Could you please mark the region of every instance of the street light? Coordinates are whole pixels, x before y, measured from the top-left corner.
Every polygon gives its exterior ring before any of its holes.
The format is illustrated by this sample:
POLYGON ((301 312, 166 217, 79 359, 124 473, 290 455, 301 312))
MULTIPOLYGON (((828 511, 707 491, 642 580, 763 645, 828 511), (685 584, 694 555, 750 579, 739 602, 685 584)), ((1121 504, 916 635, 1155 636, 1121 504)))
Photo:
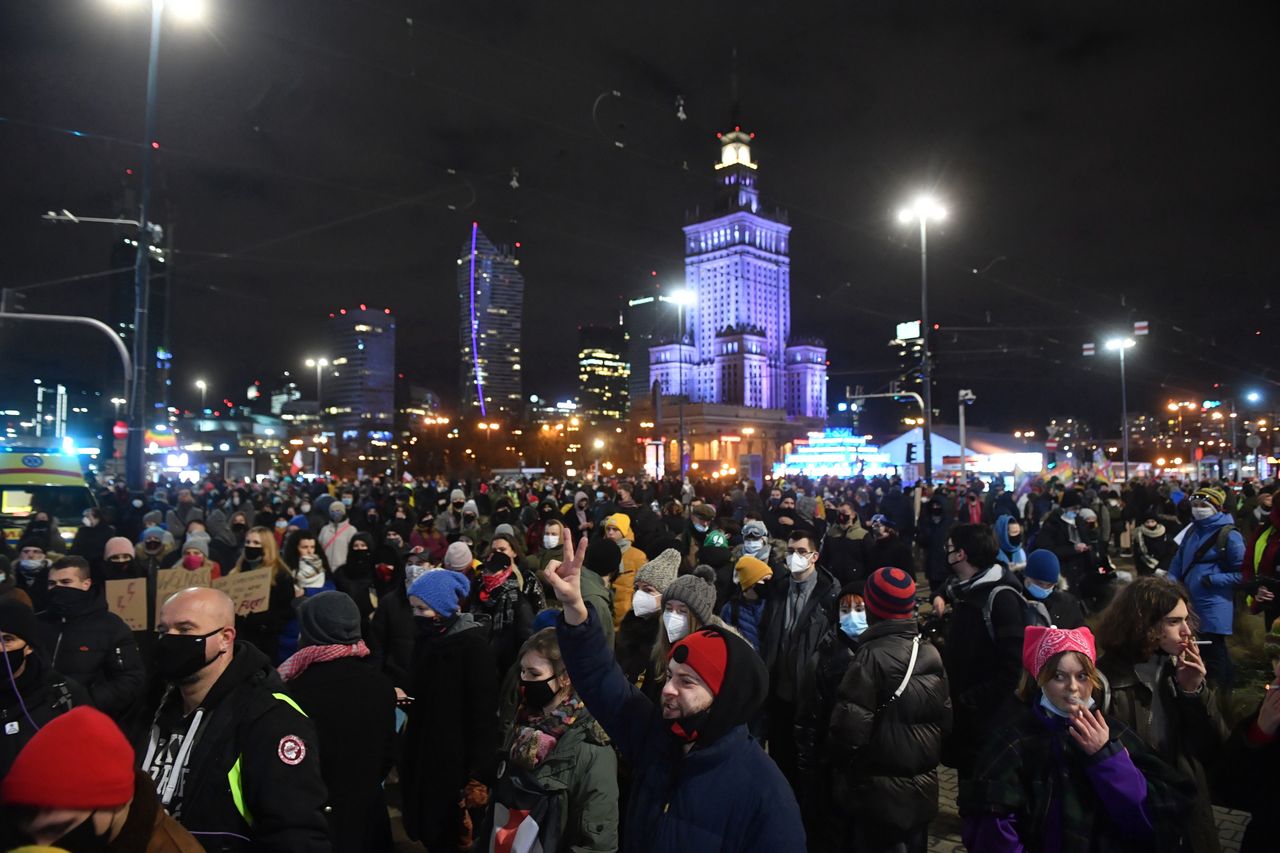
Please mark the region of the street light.
POLYGON ((194 384, 199 389, 201 397, 201 404, 200 411, 202 415, 205 410, 207 384, 205 380, 201 379, 197 379, 194 384))
POLYGON ((1127 391, 1125 369, 1125 351, 1135 346, 1136 342, 1131 338, 1113 338, 1105 341, 1105 350, 1119 352, 1122 402, 1122 436, 1123 458, 1123 472, 1124 480, 1127 484, 1129 477, 1129 429, 1127 415, 1127 391))
POLYGON ((305 362, 305 366, 315 368, 317 381, 317 402, 319 414, 323 414, 322 395, 322 374, 323 368, 329 366, 329 360, 323 358, 308 358, 305 362))
POLYGON ((685 451, 685 438, 683 406, 685 389, 684 384, 684 365, 683 350, 685 334, 683 317, 685 307, 695 305, 697 301, 697 296, 695 292, 686 288, 682 288, 673 292, 669 298, 677 307, 678 331, 678 342, 679 378, 680 384, 678 398, 678 449, 681 480, 684 480, 686 474, 685 451))
POLYGON ((904 224, 918 222, 920 231, 921 281, 921 354, 923 397, 925 420, 923 436, 926 484, 932 482, 931 434, 932 429, 931 382, 931 355, 929 347, 929 332, 931 328, 928 313, 927 262, 927 225, 929 221, 941 221, 947 218, 947 210, 932 196, 925 194, 916 197, 910 205, 900 210, 898 216, 900 222, 904 224))

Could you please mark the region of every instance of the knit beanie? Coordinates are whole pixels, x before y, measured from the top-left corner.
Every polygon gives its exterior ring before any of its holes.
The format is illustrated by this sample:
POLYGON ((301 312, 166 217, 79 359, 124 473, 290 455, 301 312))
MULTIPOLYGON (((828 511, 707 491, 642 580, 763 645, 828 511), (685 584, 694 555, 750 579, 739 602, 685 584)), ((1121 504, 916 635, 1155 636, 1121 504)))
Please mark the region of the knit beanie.
POLYGON ((697 555, 700 562, 709 566, 714 570, 719 570, 729 565, 732 558, 732 550, 726 546, 717 545, 709 547, 705 546, 700 548, 697 555))
POLYGON ((460 609, 460 599, 470 594, 471 584, 467 577, 455 571, 441 570, 434 570, 426 572, 409 587, 409 595, 419 599, 428 605, 431 609, 444 618, 451 618, 460 609))
POLYGON ((127 555, 131 557, 134 555, 134 545, 125 537, 117 536, 109 539, 106 543, 104 550, 104 559, 110 561, 114 556, 123 555, 127 555))
POLYGON ((509 523, 501 523, 494 530, 494 539, 501 537, 514 541, 516 536, 514 527, 509 523))
POLYGON ((721 547, 728 548, 728 539, 725 533, 719 530, 711 530, 707 532, 701 547, 721 547))
POLYGON ((297 515, 288 520, 288 526, 294 527, 300 530, 309 530, 309 523, 307 517, 303 515, 297 515))
POLYGON ((735 574, 738 584, 744 592, 749 590, 757 584, 773 576, 773 572, 770 566, 757 558, 748 555, 739 558, 735 566, 735 574))
POLYGON ((1088 627, 1067 630, 1033 625, 1025 628, 1022 658, 1024 669, 1034 677, 1038 677, 1049 659, 1062 652, 1073 651, 1085 654, 1095 664, 1097 657, 1094 636, 1088 627))
MULTIPOLYGON (((39 638, 39 631, 34 613, 30 606, 16 598, 11 596, 0 597, 0 632, 7 633, 24 640, 29 646, 36 647, 41 645, 39 638)), ((0 673, 7 674, 0 669, 0 673)))
POLYGON ((345 593, 331 590, 320 593, 304 600, 298 611, 299 635, 299 646, 350 645, 361 642, 360 614, 353 599, 345 593))
POLYGON ((182 548, 184 552, 188 549, 196 549, 202 552, 206 558, 209 556, 209 549, 211 540, 209 534, 202 532, 197 532, 188 535, 183 543, 182 548))
POLYGON ((0 787, 0 805, 79 811, 118 808, 134 798, 134 751, 116 724, 102 712, 87 706, 79 706, 47 722, 21 750, 0 787))
POLYGON ((756 537, 761 538, 768 538, 767 528, 763 521, 753 519, 744 523, 742 527, 742 534, 744 538, 756 537))
POLYGON ((705 719, 690 731, 683 730, 680 720, 672 723, 671 731, 682 740, 705 745, 712 743, 736 726, 744 724, 754 718, 769 691, 768 673, 762 658, 751 645, 734 633, 714 626, 709 626, 693 632, 672 646, 668 661, 690 666, 707 685, 714 697, 705 719))
POLYGON ((670 583, 663 593, 663 603, 677 601, 685 604, 704 626, 710 623, 713 612, 716 596, 714 571, 708 567, 699 565, 692 573, 678 577, 670 583))
POLYGON ((478 503, 474 500, 467 500, 462 509, 462 514, 472 514, 478 517, 479 516, 478 503))
POLYGON ((605 518, 604 526, 607 530, 608 527, 616 527, 621 533, 623 538, 629 541, 633 541, 634 539, 630 517, 624 513, 615 513, 605 518))
POLYGON ((163 528, 156 526, 150 526, 143 530, 140 541, 144 542, 149 539, 155 539, 163 542, 166 532, 163 528))
POLYGON ((583 562, 583 567, 603 577, 618 573, 622 557, 620 548, 613 540, 602 537, 590 540, 583 562))
POLYGON ((1046 549, 1032 551, 1028 556, 1024 572, 1027 578, 1047 583, 1057 584, 1060 576, 1060 561, 1054 552, 1046 549))
POLYGON ((549 607, 538 612, 534 617, 532 631, 535 634, 544 629, 554 627, 561 611, 555 608, 549 607))
POLYGON ((657 590, 660 594, 664 594, 672 582, 676 579, 681 561, 681 557, 679 551, 673 548, 667 548, 639 568, 634 579, 636 584, 647 583, 657 590))
POLYGON ((463 490, 455 488, 450 493, 450 503, 465 502, 466 500, 466 496, 463 490))
POLYGON ((448 546, 444 557, 443 564, 445 568, 457 571, 467 570, 472 566, 473 556, 469 547, 464 542, 454 542, 448 546))
POLYGON ((1062 508, 1066 509, 1073 507, 1078 507, 1082 505, 1082 497, 1079 491, 1072 489, 1064 493, 1061 503, 1062 508))
POLYGON ((869 577, 864 586, 863 596, 868 612, 877 619, 888 620, 910 619, 914 616, 916 584, 910 575, 901 568, 891 567, 883 567, 878 569, 869 577))
POLYGON ((1206 487, 1195 490, 1197 491, 1191 496, 1191 500, 1202 500, 1211 504, 1216 510, 1221 511, 1226 497, 1225 492, 1220 489, 1211 487, 1206 487))

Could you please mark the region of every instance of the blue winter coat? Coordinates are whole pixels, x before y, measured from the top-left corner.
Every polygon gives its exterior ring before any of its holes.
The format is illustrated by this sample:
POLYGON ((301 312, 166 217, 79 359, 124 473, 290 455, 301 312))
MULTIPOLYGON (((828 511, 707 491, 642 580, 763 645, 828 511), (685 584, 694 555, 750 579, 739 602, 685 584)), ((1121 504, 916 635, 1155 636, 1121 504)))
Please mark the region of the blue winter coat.
POLYGON ((656 706, 627 681, 603 640, 596 614, 590 610, 587 623, 570 627, 561 615, 557 621, 557 634, 563 658, 574 687, 632 769, 622 849, 658 853, 775 853, 805 849, 805 833, 795 796, 777 766, 755 742, 749 740, 745 724, 737 726, 706 747, 695 748, 686 755, 656 706))
POLYGON ((764 609, 765 602, 762 598, 754 602, 743 600, 737 601, 738 611, 737 619, 732 618, 734 605, 733 601, 726 602, 721 611, 720 618, 727 624, 739 631, 743 638, 747 640, 756 651, 760 651, 759 636, 759 629, 764 609))
POLYGON ((1244 558, 1244 542, 1239 530, 1230 531, 1226 543, 1226 556, 1222 557, 1216 547, 1211 547, 1200 562, 1188 565, 1206 540, 1216 539, 1220 528, 1232 524, 1233 520, 1229 514, 1220 512, 1208 519, 1193 521, 1171 563, 1168 572, 1170 578, 1183 584, 1189 591, 1195 611, 1199 618, 1199 630, 1205 633, 1228 635, 1232 633, 1234 588, 1242 582, 1241 566, 1244 558))

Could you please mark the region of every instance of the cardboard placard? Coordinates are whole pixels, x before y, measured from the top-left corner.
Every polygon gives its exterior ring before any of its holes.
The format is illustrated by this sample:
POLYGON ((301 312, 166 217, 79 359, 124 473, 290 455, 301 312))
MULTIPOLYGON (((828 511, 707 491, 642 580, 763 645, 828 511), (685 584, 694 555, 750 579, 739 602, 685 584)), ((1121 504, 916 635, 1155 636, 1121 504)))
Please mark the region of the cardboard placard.
POLYGON ((157 615, 163 604, 170 596, 179 591, 191 587, 211 587, 211 568, 206 568, 195 570, 189 570, 182 567, 159 570, 156 574, 156 609, 157 615))
POLYGON ((236 573, 219 579, 213 582, 213 587, 223 591, 232 599, 237 617, 267 611, 274 573, 266 570, 252 570, 236 573))
POLYGON ((146 592, 147 582, 145 578, 106 580, 105 591, 109 611, 120 617, 132 631, 144 631, 149 630, 146 592))

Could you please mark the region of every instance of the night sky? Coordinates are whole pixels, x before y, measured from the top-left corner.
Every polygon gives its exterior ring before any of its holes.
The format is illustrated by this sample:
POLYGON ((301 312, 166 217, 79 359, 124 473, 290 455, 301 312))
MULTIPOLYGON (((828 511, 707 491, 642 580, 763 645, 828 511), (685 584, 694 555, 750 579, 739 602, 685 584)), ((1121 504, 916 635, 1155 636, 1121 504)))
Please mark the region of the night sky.
MULTIPOLYGON (((738 55, 741 125, 754 132, 764 202, 788 208, 792 226, 793 333, 822 335, 830 348, 833 398, 854 382, 874 391, 893 377, 893 325, 919 316, 918 243, 894 214, 919 188, 934 189, 953 212, 949 223, 930 232, 931 314, 941 325, 937 404, 950 420, 957 387, 976 390, 970 422, 1009 430, 1069 412, 1119 424, 1118 372, 1113 358, 1082 359, 1079 346, 1142 318, 1153 328, 1129 359, 1133 409, 1161 407, 1169 397, 1223 397, 1259 388, 1280 408, 1276 338, 1277 120, 1274 57, 1280 10, 1274 3, 807 3, 421 2, 314 0, 210 0, 204 25, 165 27, 161 56, 155 220, 175 227, 175 401, 196 406, 195 377, 210 381, 210 401, 292 368, 309 379, 302 359, 324 351, 327 313, 363 301, 397 314, 400 370, 453 403, 457 395, 456 256, 474 218, 496 242, 520 241, 525 287, 526 394, 569 395, 576 388, 575 325, 616 321, 618 306, 654 280, 675 284, 683 275, 681 228, 686 210, 714 198, 715 132, 730 126, 732 52, 738 55)), ((4 285, 17 286, 107 270, 111 228, 42 223, 44 210, 136 216, 120 207, 142 136, 149 3, 123 13, 109 0, 11 1, 0 6, 0 143, 4 285)), ((108 349, 86 334, 29 326, 3 330, 4 396, 28 395, 32 376, 92 384, 114 376, 108 349)), ((30 292, 26 309, 106 315, 104 279, 85 279, 30 292)))

